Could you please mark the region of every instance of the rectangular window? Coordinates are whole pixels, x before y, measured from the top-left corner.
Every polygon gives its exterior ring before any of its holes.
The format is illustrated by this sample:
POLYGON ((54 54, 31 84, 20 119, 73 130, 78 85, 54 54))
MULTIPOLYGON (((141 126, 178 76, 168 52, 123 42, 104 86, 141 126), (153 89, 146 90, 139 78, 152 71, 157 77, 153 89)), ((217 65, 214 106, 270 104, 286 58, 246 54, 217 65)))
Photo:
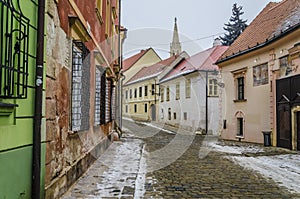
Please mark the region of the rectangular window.
POLYGON ((187 120, 187 112, 184 112, 184 120, 187 120))
POLYGON ((190 79, 186 79, 185 84, 185 90, 186 98, 190 98, 191 94, 191 80, 190 79))
POLYGON ((103 0, 97 0, 96 10, 96 14, 100 22, 100 24, 103 24, 104 23, 103 18, 103 0))
POLYGON ((125 93, 125 99, 128 99, 128 90, 126 90, 125 93))
POLYGON ((105 124, 106 118, 105 119, 106 115, 105 113, 106 111, 106 102, 107 98, 106 94, 107 96, 106 89, 106 72, 104 68, 101 74, 101 83, 100 87, 101 91, 100 100, 100 124, 105 124))
POLYGON ((112 121, 112 103, 110 103, 114 100, 112 99, 113 93, 112 80, 110 79, 106 79, 106 94, 107 92, 106 99, 106 103, 105 107, 106 109, 105 114, 106 112, 105 116, 106 114, 105 118, 105 122, 107 123, 112 121))
POLYGON ((128 105, 125 105, 125 112, 128 113, 128 105))
POLYGON ((72 52, 72 87, 71 100, 72 98, 71 105, 71 129, 74 131, 87 130, 89 127, 89 109, 90 89, 89 91, 90 86, 89 82, 90 76, 89 77, 90 71, 90 65, 88 55, 88 50, 81 41, 73 41, 72 52))
POLYGON ((147 113, 148 109, 148 107, 146 103, 144 109, 145 107, 145 113, 147 113))
POLYGON ((137 106, 138 105, 134 104, 134 111, 136 114, 137 110, 137 106))
POLYGON ((176 84, 176 100, 180 99, 180 82, 179 82, 177 83, 176 84))
POLYGON ((161 102, 164 102, 164 87, 162 87, 161 86, 160 91, 161 102))
POLYGON ((145 86, 144 91, 144 96, 147 96, 148 92, 148 86, 145 86))
MULTIPOLYGON (((17 11, 20 9, 14 7, 12 1, 5 0, 7 1, 0 1, 0 10, 1 8, 0 17, 1 24, 0 27, 0 94, 0 98, 19 99, 23 99, 27 98, 28 81, 28 77, 35 74, 28 74, 28 72, 32 72, 33 69, 29 70, 29 64, 29 44, 33 43, 28 38, 34 38, 29 35, 30 24, 30 20, 24 16, 21 12, 17 11)), ((34 51, 32 51, 32 60, 36 59, 34 51)))
POLYGON ((137 98, 137 88, 135 88, 134 91, 134 98, 137 98))
POLYGON ((208 95, 211 96, 218 96, 218 91, 217 80, 215 79, 209 79, 208 82, 209 80, 208 85, 208 95))
POLYGON ((176 112, 173 113, 174 120, 176 120, 177 116, 176 118, 176 112))
POLYGON ((109 38, 111 30, 111 18, 112 20, 111 10, 110 1, 108 0, 106 0, 106 11, 105 15, 106 19, 105 22, 105 34, 106 38, 109 38))
POLYGON ((168 120, 171 120, 171 108, 168 108, 168 120))
POLYGON ((244 100, 244 77, 241 77, 237 78, 237 99, 240 100, 244 100))
POLYGON ((142 97, 142 87, 139 87, 139 97, 142 97))
POLYGON ((170 101, 170 89, 168 85, 166 88, 166 101, 170 101))
POLYGON ((130 94, 129 92, 130 98, 131 100, 132 98, 132 89, 130 89, 130 94))
POLYGON ((96 66, 95 77, 95 114, 94 125, 96 126, 100 124, 100 116, 101 112, 100 110, 101 104, 100 106, 101 100, 101 76, 100 67, 96 66))
POLYGON ((151 92, 153 96, 155 93, 155 86, 156 85, 152 84, 152 89, 151 92))
POLYGON ((244 131, 243 128, 244 130, 243 122, 243 118, 237 118, 237 136, 243 136, 244 135, 244 131))

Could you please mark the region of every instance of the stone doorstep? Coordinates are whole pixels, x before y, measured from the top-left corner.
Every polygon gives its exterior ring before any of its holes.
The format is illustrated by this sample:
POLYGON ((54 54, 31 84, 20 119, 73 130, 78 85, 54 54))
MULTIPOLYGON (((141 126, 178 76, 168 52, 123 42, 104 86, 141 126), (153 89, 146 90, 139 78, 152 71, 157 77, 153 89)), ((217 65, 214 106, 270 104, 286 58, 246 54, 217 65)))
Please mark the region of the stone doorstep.
POLYGON ((48 199, 54 199, 59 198, 68 191, 68 190, 88 169, 105 151, 110 145, 112 143, 106 136, 106 138, 89 152, 85 155, 78 159, 73 165, 66 168, 64 172, 63 172, 45 188, 45 198, 48 199))

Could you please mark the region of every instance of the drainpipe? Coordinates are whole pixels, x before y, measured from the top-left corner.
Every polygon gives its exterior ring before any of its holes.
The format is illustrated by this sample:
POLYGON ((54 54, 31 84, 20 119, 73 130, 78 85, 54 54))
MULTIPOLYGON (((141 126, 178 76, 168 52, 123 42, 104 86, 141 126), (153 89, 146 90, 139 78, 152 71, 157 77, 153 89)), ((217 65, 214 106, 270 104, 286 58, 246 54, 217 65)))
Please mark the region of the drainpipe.
POLYGON ((42 111, 42 106, 43 102, 42 98, 43 86, 43 81, 44 47, 44 30, 45 8, 45 0, 38 0, 38 18, 37 31, 36 66, 36 76, 35 99, 35 107, 34 122, 33 143, 32 166, 32 188, 31 199, 40 199, 40 189, 41 167, 41 133, 42 111))

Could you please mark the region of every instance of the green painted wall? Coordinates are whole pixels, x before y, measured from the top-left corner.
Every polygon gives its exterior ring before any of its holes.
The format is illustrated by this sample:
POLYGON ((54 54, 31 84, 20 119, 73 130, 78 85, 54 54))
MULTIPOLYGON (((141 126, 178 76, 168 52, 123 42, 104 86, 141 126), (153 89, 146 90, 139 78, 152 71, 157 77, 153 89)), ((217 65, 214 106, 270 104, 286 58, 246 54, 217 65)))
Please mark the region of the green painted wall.
MULTIPOLYGON (((30 19, 29 34, 29 43, 28 76, 27 99, 0 99, 1 103, 17 104, 18 106, 14 108, 5 108, 0 106, 0 199, 31 198, 32 164, 32 148, 34 116, 35 76, 36 37, 37 17, 38 9, 37 0, 12 0, 14 6, 16 10, 21 10, 26 17, 30 19), (17 5, 19 1, 20 7, 17 5)), ((45 138, 45 118, 42 121, 42 134, 41 171, 41 197, 42 199, 44 194, 45 156, 46 151, 45 138)), ((0 45, 1 51, 0 53, 4 52, 3 47, 0 45)), ((43 109, 45 110, 45 101, 43 103, 43 109)), ((0 3, 0 9, 2 5, 2 0, 0 3)), ((45 112, 44 110, 42 115, 45 116, 45 112)), ((43 94, 45 97, 45 92, 43 94)))

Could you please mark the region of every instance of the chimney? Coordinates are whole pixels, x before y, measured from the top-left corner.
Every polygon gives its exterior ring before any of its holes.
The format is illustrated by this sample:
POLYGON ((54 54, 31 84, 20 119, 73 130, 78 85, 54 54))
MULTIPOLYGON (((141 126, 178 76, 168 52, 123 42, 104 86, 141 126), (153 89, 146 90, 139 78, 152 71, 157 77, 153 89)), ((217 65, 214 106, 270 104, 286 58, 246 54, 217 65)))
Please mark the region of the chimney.
POLYGON ((215 38, 213 43, 213 47, 219 46, 222 45, 220 38, 215 38))

